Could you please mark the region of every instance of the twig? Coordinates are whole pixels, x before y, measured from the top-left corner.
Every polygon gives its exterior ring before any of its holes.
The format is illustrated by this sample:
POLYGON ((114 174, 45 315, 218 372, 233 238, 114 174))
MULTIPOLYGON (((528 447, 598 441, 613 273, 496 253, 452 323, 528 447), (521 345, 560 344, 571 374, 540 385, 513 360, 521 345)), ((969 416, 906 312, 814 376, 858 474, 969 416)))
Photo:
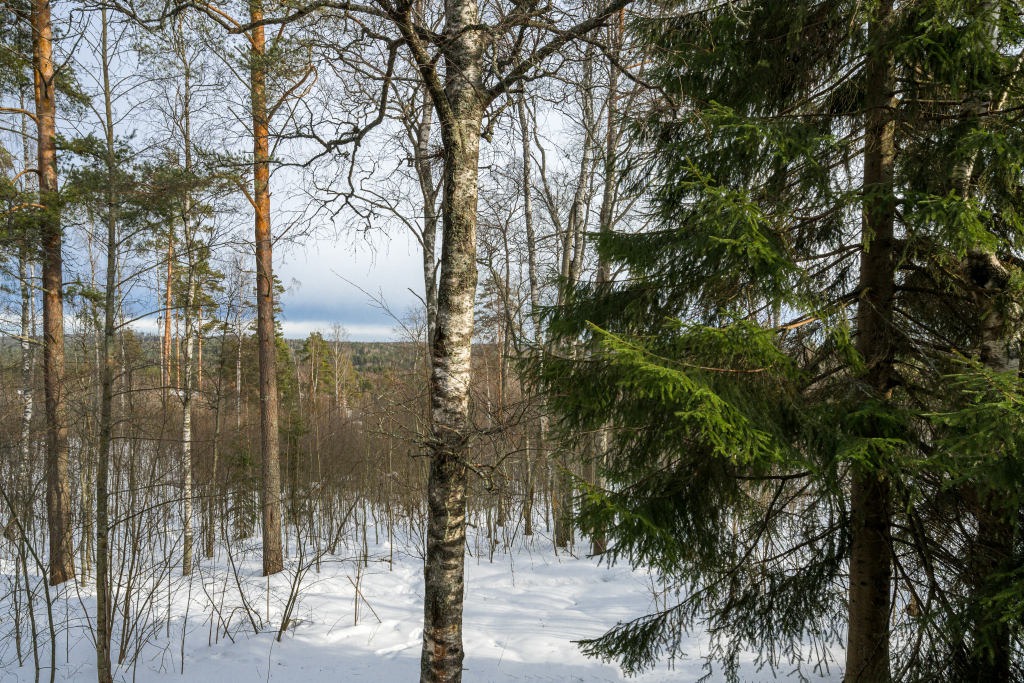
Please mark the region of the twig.
POLYGON ((510 633, 506 638, 505 644, 503 646, 501 654, 497 666, 500 667, 500 666, 507 643, 510 637, 510 633))
POLYGON ((350 576, 346 575, 346 577, 350 582, 353 586, 355 590, 358 597, 362 599, 367 606, 378 620, 379 623, 382 623, 382 621, 373 609, 365 597, 356 585, 352 580, 350 576))

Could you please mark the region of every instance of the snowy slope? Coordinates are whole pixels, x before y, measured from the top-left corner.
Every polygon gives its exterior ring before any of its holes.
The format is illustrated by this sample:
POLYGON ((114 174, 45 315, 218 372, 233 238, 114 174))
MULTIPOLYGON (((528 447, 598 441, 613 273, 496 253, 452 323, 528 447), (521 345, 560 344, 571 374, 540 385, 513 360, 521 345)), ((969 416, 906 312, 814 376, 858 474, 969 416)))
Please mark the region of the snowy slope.
MULTIPOLYGON (((151 628, 135 665, 121 665, 114 678, 138 683, 258 681, 293 683, 418 680, 422 619, 422 562, 412 554, 396 553, 392 570, 387 545, 371 546, 367 569, 356 570, 356 561, 325 560, 318 575, 312 568, 304 578, 290 627, 278 643, 275 638, 294 572, 272 577, 268 619, 267 582, 250 559, 239 572, 247 600, 261 633, 255 635, 239 599, 233 574, 221 565, 202 565, 191 581, 179 575, 154 601, 147 618, 151 628), (355 585, 357 577, 365 601, 360 599, 358 625, 354 625, 355 585), (182 644, 186 604, 189 614, 182 644)), ((620 620, 636 617, 652 608, 650 576, 627 568, 600 566, 595 560, 554 553, 550 543, 539 536, 513 554, 496 553, 493 559, 468 556, 464 631, 466 651, 465 682, 621 681, 619 667, 585 658, 572 640, 600 634, 620 620)), ((82 588, 57 602, 59 681, 95 681, 93 645, 82 620, 83 610, 95 611, 91 593, 82 588)), ((637 677, 642 682, 697 680, 703 673, 699 638, 693 637, 687 659, 637 677)), ((10 640, 6 642, 0 682, 34 680, 31 656, 20 669, 12 660, 10 640)), ((743 678, 753 681, 774 680, 770 671, 748 668, 743 678)), ((826 680, 841 680, 836 668, 826 680)), ((40 680, 48 680, 49 672, 44 669, 40 680)), ((119 654, 115 635, 114 658, 119 654)))

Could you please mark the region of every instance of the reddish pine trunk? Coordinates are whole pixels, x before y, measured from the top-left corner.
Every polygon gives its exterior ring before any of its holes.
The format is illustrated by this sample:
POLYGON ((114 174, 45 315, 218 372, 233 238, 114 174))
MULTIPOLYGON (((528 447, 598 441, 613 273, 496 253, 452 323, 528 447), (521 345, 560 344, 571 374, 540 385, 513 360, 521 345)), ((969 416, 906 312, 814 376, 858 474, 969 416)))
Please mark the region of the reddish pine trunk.
POLYGON ((32 13, 36 109, 38 129, 38 161, 40 202, 44 207, 41 217, 44 356, 45 413, 47 429, 47 507, 50 544, 50 584, 57 585, 72 579, 74 574, 70 487, 68 481, 68 453, 65 403, 64 398, 64 327, 62 281, 62 238, 60 222, 56 159, 55 126, 56 109, 54 64, 52 50, 52 27, 49 0, 37 0, 32 13))
MULTIPOLYGON (((263 26, 252 29, 251 93, 253 118, 255 233, 257 277, 257 336, 259 361, 262 452, 262 474, 261 505, 263 528, 263 570, 265 576, 283 571, 278 423, 278 400, 276 384, 276 361, 269 177, 269 120, 266 93, 266 45, 263 26)), ((263 19, 262 7, 253 3, 250 19, 254 22, 263 19)))

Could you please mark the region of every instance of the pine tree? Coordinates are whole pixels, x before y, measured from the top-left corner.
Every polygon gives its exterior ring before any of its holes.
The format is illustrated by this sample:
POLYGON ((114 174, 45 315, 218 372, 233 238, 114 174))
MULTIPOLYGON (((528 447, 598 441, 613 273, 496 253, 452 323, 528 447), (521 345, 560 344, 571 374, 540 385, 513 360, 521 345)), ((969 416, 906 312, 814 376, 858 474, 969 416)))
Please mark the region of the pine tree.
POLYGON ((660 100, 629 126, 648 155, 633 162, 633 183, 648 188, 654 228, 639 234, 594 234, 600 257, 629 274, 620 284, 579 283, 563 306, 547 312, 557 349, 590 336, 602 350, 587 357, 550 356, 534 368, 567 439, 579 441, 612 421, 606 490, 590 489, 578 521, 585 531, 608 529, 610 559, 651 567, 677 585, 678 604, 619 626, 583 645, 592 654, 615 658, 629 671, 645 668, 662 655, 679 656, 683 632, 703 626, 713 639, 708 656, 735 678, 741 650, 751 650, 773 667, 788 661, 816 665, 825 645, 846 645, 845 680, 866 682, 973 676, 990 664, 995 681, 1008 676, 1020 611, 1015 582, 1019 461, 1013 436, 1021 421, 1015 378, 986 367, 986 348, 1005 349, 1017 336, 1022 153, 1024 145, 1012 108, 1022 92, 1014 79, 1022 21, 1016 4, 932 2, 762 2, 678 5, 668 16, 634 25, 634 33, 648 44, 660 100), (987 514, 1001 541, 999 550, 984 541, 987 514), (956 177, 966 158, 973 159, 968 187, 956 177), (994 510, 969 500, 1006 500, 994 510))

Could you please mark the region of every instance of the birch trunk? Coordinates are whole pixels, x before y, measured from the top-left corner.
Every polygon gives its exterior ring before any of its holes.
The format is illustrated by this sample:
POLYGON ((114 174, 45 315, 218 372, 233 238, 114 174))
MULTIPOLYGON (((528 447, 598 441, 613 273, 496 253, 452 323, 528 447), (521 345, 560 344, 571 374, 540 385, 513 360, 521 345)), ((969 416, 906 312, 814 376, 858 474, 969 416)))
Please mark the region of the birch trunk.
POLYGON ((523 169, 524 217, 527 242, 528 270, 528 276, 530 287, 531 318, 534 326, 535 340, 539 342, 541 334, 539 315, 539 279, 537 263, 537 251, 533 213, 532 190, 530 132, 525 93, 520 93, 518 100, 518 112, 522 138, 523 169))
MULTIPOLYGON (((582 89, 584 140, 579 175, 563 244, 563 260, 564 294, 560 297, 564 303, 568 293, 578 281, 582 273, 586 231, 589 213, 590 187, 593 169, 594 135, 592 45, 588 43, 585 53, 582 89)), ((555 543, 557 547, 567 548, 572 535, 572 516, 573 480, 570 470, 569 454, 563 451, 559 458, 554 499, 555 525, 555 543)))
POLYGON ((415 153, 415 163, 423 201, 424 219, 422 237, 422 249, 425 291, 424 300, 426 309, 427 331, 426 341, 429 348, 432 343, 436 328, 438 286, 437 281, 436 240, 438 219, 435 203, 438 190, 435 186, 429 155, 429 142, 433 125, 433 109, 429 93, 424 93, 423 113, 418 126, 415 153))
MULTIPOLYGON (((191 192, 186 188, 183 200, 182 224, 187 263, 186 297, 183 322, 185 339, 185 349, 183 358, 184 374, 182 386, 182 398, 183 420, 182 427, 183 509, 183 559, 182 572, 184 576, 190 576, 192 571, 194 539, 193 532, 193 512, 194 502, 192 452, 192 422, 193 364, 194 342, 196 334, 194 316, 197 283, 195 238, 191 212, 192 208, 191 192)), ((191 68, 186 51, 178 48, 178 55, 184 74, 184 88, 181 94, 181 115, 180 126, 184 156, 184 169, 186 177, 190 182, 192 173, 191 126, 191 68)), ((184 39, 184 35, 176 35, 177 49, 184 39)))
MULTIPOLYGON (((31 287, 31 272, 30 268, 31 252, 28 236, 24 236, 19 251, 19 271, 21 302, 21 358, 22 410, 17 489, 18 497, 18 505, 17 514, 21 515, 23 528, 27 528, 29 499, 28 492, 30 453, 31 423, 34 407, 34 396, 32 378, 35 355, 32 336, 34 331, 33 306, 34 294, 31 287)), ((29 169, 32 164, 30 142, 28 131, 28 117, 23 114, 21 120, 24 167, 29 169)), ((24 188, 28 191, 31 174, 25 174, 24 188)), ((21 99, 21 108, 25 108, 24 90, 21 99)))
POLYGON ((23 245, 19 251, 19 270, 21 301, 21 360, 22 408, 17 488, 18 496, 18 505, 17 514, 21 517, 23 528, 27 523, 29 513, 28 476, 28 469, 30 458, 31 423, 33 412, 32 363, 33 355, 30 320, 31 296, 28 267, 28 247, 23 245))
MULTIPOLYGON (((1000 300, 1011 275, 995 253, 980 247, 969 252, 964 264, 968 282, 975 286, 974 298, 980 331, 980 359, 986 368, 997 373, 1013 373, 1019 371, 1010 363, 1008 331, 1000 300)), ((964 493, 972 503, 977 521, 977 533, 970 550, 969 569, 969 586, 976 600, 983 593, 992 577, 1012 554, 1014 541, 1009 512, 993 492, 977 491, 972 489, 964 493)), ((973 625, 971 658, 974 680, 995 683, 1006 683, 1011 680, 1011 633, 1005 624, 992 623, 973 625)), ((988 115, 1002 109, 1011 86, 1024 58, 1022 51, 1008 79, 1004 90, 998 97, 991 91, 973 94, 968 101, 966 115, 975 117, 972 128, 984 127, 988 115)), ((958 195, 965 199, 970 196, 971 182, 977 153, 975 149, 954 167, 953 184, 958 195)), ((979 10, 993 52, 998 51, 1000 6, 997 1, 980 2, 979 10)))
MULTIPOLYGON (((237 343, 236 347, 235 370, 235 398, 236 420, 236 429, 240 429, 241 425, 241 405, 242 371, 242 358, 243 328, 241 314, 241 306, 239 306, 239 310, 236 316, 236 327, 235 334, 237 343)), ((239 279, 241 279, 241 269, 239 265, 239 279)), ((239 294, 241 295, 241 285, 239 285, 239 294)))
POLYGON ((206 526, 206 547, 205 552, 207 558, 213 558, 215 553, 216 533, 216 513, 219 496, 217 494, 217 480, 219 460, 219 440, 222 418, 222 410, 220 392, 218 387, 214 419, 214 431, 212 443, 212 465, 206 504, 207 515, 206 526))
POLYGON ((589 214, 590 186, 593 170, 594 137, 593 76, 593 46, 588 43, 585 52, 582 91, 584 138, 579 177, 569 217, 564 260, 568 257, 569 242, 571 238, 572 252, 571 260, 566 261, 564 274, 571 286, 579 280, 582 272, 585 243, 585 235, 589 214))
MULTIPOLYGON (((609 62, 609 80, 607 110, 607 133, 605 141, 603 191, 599 219, 599 229, 602 234, 610 234, 614 229, 617 192, 616 156, 619 139, 616 102, 618 77, 618 71, 615 65, 609 62)), ((607 465, 611 424, 606 424, 595 436, 596 451, 594 465, 594 485, 602 489, 605 484, 601 469, 607 465)), ((592 541, 592 553, 596 555, 603 554, 607 549, 606 531, 603 526, 594 530, 592 541)), ((596 277, 598 285, 610 283, 612 279, 610 264, 606 258, 599 256, 596 277)), ((617 46, 621 44, 621 35, 612 30, 612 44, 617 46)))
MULTIPOLYGON (((483 40, 476 27, 480 19, 476 0, 452 0, 446 4, 445 33, 449 38, 445 48, 445 90, 432 92, 432 100, 439 117, 444 148, 443 231, 436 328, 432 350, 431 395, 432 426, 427 496, 428 500, 423 643, 420 678, 422 683, 460 683, 464 656, 462 633, 468 444, 470 427, 468 414, 475 293, 477 283, 476 236, 479 148, 483 109, 482 64, 483 40)), ((420 61, 421 71, 431 68, 420 61)), ((413 33, 408 23, 402 30, 413 33)))
MULTIPOLYGON (((542 340, 539 304, 539 278, 538 274, 532 196, 530 132, 525 92, 519 94, 517 105, 522 139, 523 169, 524 216, 527 244, 528 271, 531 318, 534 330, 534 340, 538 345, 542 340)), ((537 438, 538 458, 535 458, 527 437, 526 489, 524 496, 524 535, 533 536, 533 526, 532 522, 535 480, 534 471, 534 460, 543 458, 543 442, 537 438)))
MULTIPOLYGON (((193 485, 192 452, 192 380, 193 370, 192 363, 195 332, 193 328, 193 310, 196 286, 193 237, 190 216, 190 199, 186 197, 184 215, 184 239, 188 262, 187 289, 184 316, 185 349, 183 358, 184 374, 182 388, 182 407, 183 411, 182 436, 183 499, 184 510, 183 529, 183 575, 188 576, 192 573, 193 553, 193 485)), ((186 150, 186 168, 189 168, 189 154, 186 150)))
POLYGON ((116 342, 115 314, 117 293, 117 231, 114 190, 115 172, 114 137, 109 70, 108 35, 107 15, 105 8, 101 13, 102 64, 106 122, 106 141, 108 182, 107 193, 106 275, 105 280, 102 356, 100 425, 96 483, 97 593, 96 637, 97 671, 99 683, 112 683, 111 658, 112 613, 109 579, 109 543, 108 494, 109 464, 112 448, 113 429, 112 424, 113 388, 115 365, 113 352, 116 342))
MULTIPOLYGON (((441 46, 445 71, 442 85, 433 59, 422 41, 423 34, 414 24, 412 8, 407 5, 392 15, 415 60, 438 117, 444 152, 443 207, 442 213, 443 231, 436 329, 433 340, 431 363, 431 435, 428 447, 431 456, 427 491, 428 511, 425 568, 423 649, 421 659, 421 682, 461 682, 464 654, 462 638, 467 471, 471 430, 468 412, 475 295, 477 282, 476 235, 479 154, 483 111, 491 96, 483 86, 483 52, 490 34, 482 30, 477 0, 447 0, 441 46)), ((577 34, 571 31, 546 46, 536 57, 540 59, 577 34)), ((597 26, 604 17, 580 24, 579 33, 597 26)), ((614 3, 603 12, 614 11, 614 3)))

